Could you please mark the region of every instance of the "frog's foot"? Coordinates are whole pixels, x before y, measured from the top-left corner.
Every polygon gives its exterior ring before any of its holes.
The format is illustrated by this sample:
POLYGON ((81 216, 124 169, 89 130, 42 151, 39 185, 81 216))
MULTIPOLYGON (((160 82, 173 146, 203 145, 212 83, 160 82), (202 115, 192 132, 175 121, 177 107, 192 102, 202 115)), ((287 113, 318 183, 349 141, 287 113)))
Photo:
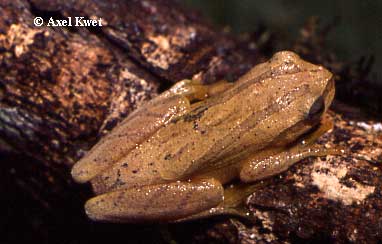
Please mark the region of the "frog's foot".
POLYGON ((341 155, 345 152, 340 148, 332 148, 328 149, 323 147, 324 146, 318 146, 308 147, 300 146, 296 146, 286 151, 283 151, 276 155, 272 155, 262 158, 257 158, 248 160, 244 163, 240 173, 240 179, 245 182, 251 182, 263 179, 271 176, 276 175, 286 170, 291 166, 297 162, 305 158, 310 157, 317 157, 329 155, 341 155))
POLYGON ((183 218, 178 219, 170 222, 174 223, 177 223, 181 222, 198 220, 213 217, 230 217, 239 219, 245 221, 245 223, 253 223, 254 221, 249 212, 243 205, 234 208, 220 207, 214 207, 208 210, 203 211, 199 213, 188 216, 184 218, 183 218))
POLYGON ((123 189, 97 196, 91 199, 86 203, 85 208, 87 215, 94 220, 110 222, 165 222, 177 220, 203 211, 218 206, 223 200, 223 188, 219 181, 212 179, 207 179, 194 182, 176 182, 165 184, 151 185, 127 189, 123 189))

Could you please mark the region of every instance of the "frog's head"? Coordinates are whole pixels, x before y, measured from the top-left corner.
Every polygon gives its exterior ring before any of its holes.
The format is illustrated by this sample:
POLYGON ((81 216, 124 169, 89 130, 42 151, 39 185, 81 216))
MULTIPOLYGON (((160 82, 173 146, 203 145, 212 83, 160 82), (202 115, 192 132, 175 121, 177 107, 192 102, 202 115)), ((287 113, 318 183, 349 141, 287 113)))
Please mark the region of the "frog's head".
POLYGON ((311 131, 320 122, 323 115, 329 107, 333 99, 335 91, 333 76, 328 70, 321 66, 310 63, 303 60, 295 53, 287 51, 283 51, 275 54, 269 62, 272 71, 275 76, 281 77, 286 76, 285 80, 289 81, 285 83, 286 89, 284 91, 295 92, 286 113, 281 112, 279 116, 285 116, 284 119, 292 121, 287 129, 283 131, 275 141, 278 144, 284 145, 293 142, 303 134, 311 131))

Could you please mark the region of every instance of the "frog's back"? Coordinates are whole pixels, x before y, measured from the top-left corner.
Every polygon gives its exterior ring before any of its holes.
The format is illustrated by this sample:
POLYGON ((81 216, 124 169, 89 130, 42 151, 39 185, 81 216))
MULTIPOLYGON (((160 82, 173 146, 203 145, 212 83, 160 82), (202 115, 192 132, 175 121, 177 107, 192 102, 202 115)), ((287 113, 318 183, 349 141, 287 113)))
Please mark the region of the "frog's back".
POLYGON ((272 61, 257 66, 239 80, 235 86, 225 92, 205 101, 195 104, 193 109, 181 117, 176 119, 157 131, 151 138, 140 145, 94 180, 93 184, 97 193, 122 188, 128 188, 136 186, 162 183, 170 181, 186 179, 201 172, 217 170, 239 162, 246 157, 269 145, 283 132, 303 119, 310 105, 317 98, 309 93, 313 90, 309 82, 315 82, 323 78, 314 74, 307 74, 304 69, 310 69, 315 66, 302 67, 296 64, 296 57, 287 58, 276 56, 272 61))

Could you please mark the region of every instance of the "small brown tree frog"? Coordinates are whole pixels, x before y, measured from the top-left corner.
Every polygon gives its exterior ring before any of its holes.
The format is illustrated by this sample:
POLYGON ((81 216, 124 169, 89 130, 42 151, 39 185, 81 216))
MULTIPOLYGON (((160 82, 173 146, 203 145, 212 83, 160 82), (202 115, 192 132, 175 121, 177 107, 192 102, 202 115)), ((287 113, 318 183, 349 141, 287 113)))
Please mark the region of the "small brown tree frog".
POLYGON ((139 108, 125 119, 86 154, 72 169, 72 175, 75 180, 82 183, 90 181, 97 196, 87 201, 85 207, 87 215, 94 220, 117 222, 161 222, 203 217, 223 213, 230 213, 242 196, 236 192, 243 188, 223 188, 232 180, 239 179, 243 182, 250 183, 280 173, 296 162, 306 157, 326 155, 329 151, 311 144, 323 131, 319 125, 323 115, 330 105, 334 95, 334 84, 332 74, 324 68, 304 61, 293 52, 283 51, 277 53, 268 61, 256 66, 234 83, 220 82, 210 85, 203 85, 195 81, 185 80, 177 83, 171 88, 139 108), (300 142, 305 138, 305 144, 300 142))

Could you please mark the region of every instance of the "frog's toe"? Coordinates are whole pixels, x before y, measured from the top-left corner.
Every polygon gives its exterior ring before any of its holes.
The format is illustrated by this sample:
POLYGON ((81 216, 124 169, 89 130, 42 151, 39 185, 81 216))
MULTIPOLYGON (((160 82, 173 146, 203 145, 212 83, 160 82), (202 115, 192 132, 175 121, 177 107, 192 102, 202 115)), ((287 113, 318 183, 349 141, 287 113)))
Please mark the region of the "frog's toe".
POLYGON ((191 102, 197 100, 203 100, 207 97, 208 91, 207 86, 203 85, 200 81, 196 80, 183 80, 178 82, 170 88, 170 92, 177 95, 185 96, 191 102))
POLYGON ((113 162, 112 158, 106 158, 102 155, 102 151, 98 150, 99 151, 93 151, 88 155, 83 158, 75 164, 72 168, 71 173, 72 177, 76 182, 80 183, 84 183, 89 181, 95 177, 104 170, 108 166, 113 164, 113 162))
POLYGON ((89 178, 89 174, 87 170, 82 168, 80 165, 76 164, 75 164, 72 169, 71 172, 72 177, 76 182, 81 183, 87 182, 89 178))

